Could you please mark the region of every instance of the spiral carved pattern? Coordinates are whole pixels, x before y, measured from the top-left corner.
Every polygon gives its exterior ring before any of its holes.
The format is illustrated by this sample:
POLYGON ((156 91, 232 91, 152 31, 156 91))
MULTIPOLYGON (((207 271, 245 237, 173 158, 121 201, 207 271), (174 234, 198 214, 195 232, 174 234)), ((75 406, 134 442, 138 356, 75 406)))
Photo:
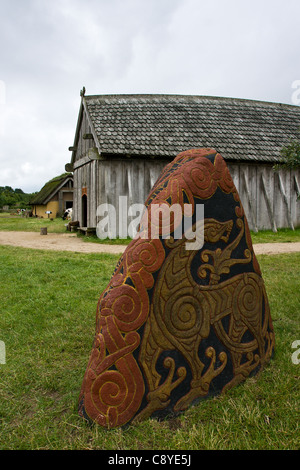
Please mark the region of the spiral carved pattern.
POLYGON ((238 306, 238 310, 242 311, 244 316, 247 318, 255 317, 259 314, 259 300, 261 296, 260 293, 260 287, 257 281, 256 281, 248 275, 246 283, 242 281, 235 292, 235 301, 238 306))
POLYGON ((154 281, 152 273, 156 271, 164 261, 164 252, 160 240, 155 240, 151 243, 145 240, 137 239, 129 245, 117 269, 108 286, 99 299, 97 313, 97 329, 90 361, 84 379, 81 392, 81 414, 85 414, 91 419, 108 428, 122 425, 129 421, 139 408, 145 389, 142 373, 132 353, 140 345, 140 337, 137 331, 144 323, 149 311, 149 298, 147 292, 153 285, 154 281), (130 278, 134 287, 125 283, 130 278), (113 366, 115 370, 110 370, 113 366))

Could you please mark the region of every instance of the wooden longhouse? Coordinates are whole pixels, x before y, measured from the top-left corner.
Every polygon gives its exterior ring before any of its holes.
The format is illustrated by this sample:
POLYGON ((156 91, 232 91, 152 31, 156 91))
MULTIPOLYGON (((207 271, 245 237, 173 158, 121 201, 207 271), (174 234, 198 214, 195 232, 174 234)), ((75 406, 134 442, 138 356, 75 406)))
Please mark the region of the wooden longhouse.
POLYGON ((295 227, 300 225, 300 202, 296 200, 299 194, 300 170, 273 170, 274 164, 280 161, 280 149, 296 136, 300 126, 300 106, 240 99, 198 96, 158 95, 110 95, 86 96, 83 89, 74 144, 69 148, 72 152, 71 163, 66 165, 66 170, 73 172, 74 184, 73 220, 78 220, 81 228, 95 230, 98 221, 96 214, 98 205, 105 203, 118 207, 118 196, 127 196, 129 205, 136 203, 143 204, 152 187, 165 165, 176 157, 179 152, 193 148, 210 147, 216 149, 225 159, 241 198, 251 229, 255 231, 262 229, 276 229, 280 227, 295 227))

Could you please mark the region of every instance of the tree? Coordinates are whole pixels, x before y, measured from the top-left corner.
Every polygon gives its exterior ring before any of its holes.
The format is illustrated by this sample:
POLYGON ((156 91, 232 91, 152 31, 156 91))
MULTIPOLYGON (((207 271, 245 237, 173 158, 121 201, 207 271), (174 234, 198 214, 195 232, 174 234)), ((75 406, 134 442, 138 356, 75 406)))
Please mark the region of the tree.
POLYGON ((4 205, 8 205, 11 208, 26 208, 31 207, 29 203, 32 198, 32 194, 28 194, 24 193, 22 189, 18 188, 14 189, 9 186, 0 186, 0 210, 4 205))
POLYGON ((297 139, 291 139, 289 143, 281 149, 280 154, 282 158, 282 162, 279 163, 274 166, 274 170, 278 170, 282 168, 291 169, 293 169, 300 168, 300 142, 299 138, 297 139))

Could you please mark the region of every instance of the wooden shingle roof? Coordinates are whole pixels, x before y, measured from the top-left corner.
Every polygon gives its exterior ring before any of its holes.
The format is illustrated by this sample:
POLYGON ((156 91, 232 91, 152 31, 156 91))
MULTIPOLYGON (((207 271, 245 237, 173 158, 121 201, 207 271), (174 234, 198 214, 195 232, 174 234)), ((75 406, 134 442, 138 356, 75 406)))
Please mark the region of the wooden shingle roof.
POLYGON ((83 96, 82 101, 90 122, 99 152, 101 154, 136 156, 141 155, 161 158, 166 157, 174 158, 179 152, 192 148, 207 147, 215 148, 226 160, 238 160, 275 162, 280 160, 280 149, 292 138, 296 138, 300 125, 300 106, 230 98, 172 95, 100 95, 98 96, 83 96))

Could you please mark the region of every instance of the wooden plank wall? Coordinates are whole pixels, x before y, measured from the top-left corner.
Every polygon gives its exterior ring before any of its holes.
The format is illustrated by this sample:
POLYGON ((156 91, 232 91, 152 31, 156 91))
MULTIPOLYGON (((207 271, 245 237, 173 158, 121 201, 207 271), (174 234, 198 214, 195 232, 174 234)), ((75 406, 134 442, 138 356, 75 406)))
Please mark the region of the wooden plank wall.
POLYGON ((82 121, 80 129, 79 137, 77 145, 76 157, 75 161, 77 161, 83 157, 85 155, 86 155, 89 149, 95 147, 95 143, 94 139, 83 139, 83 135, 85 134, 89 134, 91 133, 91 129, 89 125, 87 117, 85 111, 83 114, 82 121))
MULTIPOLYGON (((282 170, 274 172, 271 165, 261 164, 256 165, 243 163, 227 164, 240 196, 248 221, 251 230, 271 229, 275 231, 279 228, 286 227, 300 227, 300 202, 297 198, 300 184, 300 171, 282 170)), ((159 176, 167 161, 129 159, 127 160, 93 160, 78 168, 74 172, 74 215, 73 220, 81 220, 81 206, 82 188, 87 188, 88 202, 88 226, 93 228, 97 226, 96 210, 99 205, 105 203, 114 205, 117 211, 117 221, 118 219, 119 196, 128 196, 128 206, 132 204, 144 204, 147 197, 152 187, 159 176)))
MULTIPOLYGON (((112 205, 116 208, 116 214, 117 222, 119 219, 119 196, 127 196, 127 207, 136 204, 144 204, 153 186, 167 162, 148 160, 120 160, 116 161, 102 161, 98 162, 97 201, 97 205, 108 203, 112 205)), ((129 216, 127 219, 127 227, 133 218, 129 216)))
POLYGON ((300 199, 296 200, 299 193, 300 170, 286 170, 274 171, 272 165, 262 164, 233 164, 229 163, 228 166, 240 196, 246 214, 250 229, 255 231, 260 230, 271 229, 275 231, 279 228, 294 228, 300 226, 300 199))
POLYGON ((96 227, 97 222, 96 213, 97 207, 101 204, 112 204, 116 209, 117 220, 118 220, 119 196, 127 196, 127 201, 128 207, 133 204, 144 204, 145 201, 151 189, 167 162, 166 161, 132 160, 94 160, 74 170, 74 213, 73 220, 77 220, 81 221, 82 205, 81 207, 82 192, 82 188, 87 188, 88 204, 88 227, 96 227))

